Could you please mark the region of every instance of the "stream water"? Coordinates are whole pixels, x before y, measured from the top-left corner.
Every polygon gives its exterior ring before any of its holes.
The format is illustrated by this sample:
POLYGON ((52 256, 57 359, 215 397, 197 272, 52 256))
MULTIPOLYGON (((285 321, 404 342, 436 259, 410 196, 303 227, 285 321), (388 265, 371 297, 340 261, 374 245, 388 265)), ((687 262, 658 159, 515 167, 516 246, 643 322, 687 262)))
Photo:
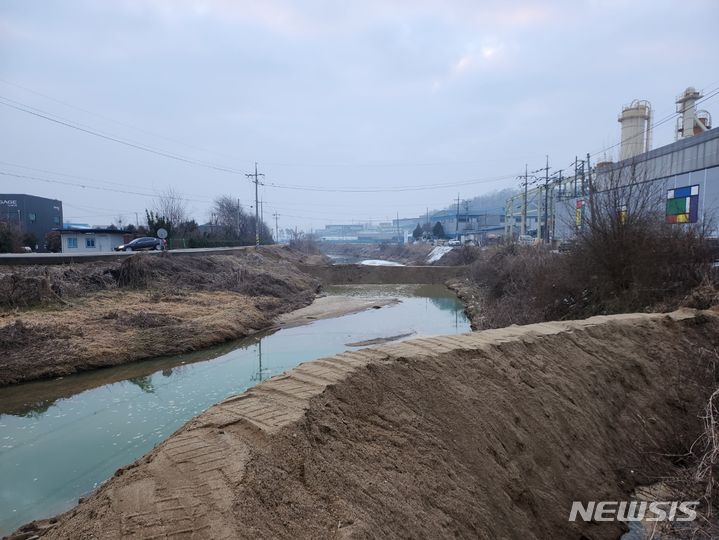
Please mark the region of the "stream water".
POLYGON ((358 348, 346 344, 377 338, 408 334, 412 337, 466 332, 470 330, 461 302, 443 286, 348 286, 330 288, 327 294, 372 297, 397 297, 401 303, 337 318, 318 320, 306 325, 283 329, 198 352, 136 363, 52 380, 29 383, 0 389, 0 535, 7 534, 24 523, 65 511, 111 476, 119 468, 132 462, 165 439, 190 419, 227 396, 241 392, 265 379, 288 370, 302 362, 358 348))

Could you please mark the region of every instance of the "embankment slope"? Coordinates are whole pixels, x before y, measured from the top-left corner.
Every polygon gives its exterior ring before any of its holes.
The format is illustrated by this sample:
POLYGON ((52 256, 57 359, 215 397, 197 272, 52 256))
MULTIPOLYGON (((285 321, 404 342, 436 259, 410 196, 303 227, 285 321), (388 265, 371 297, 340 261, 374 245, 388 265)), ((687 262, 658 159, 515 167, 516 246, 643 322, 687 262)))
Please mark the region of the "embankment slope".
POLYGON ((139 253, 123 260, 47 267, 36 266, 2 267, 0 273, 0 386, 127 363, 143 359, 197 350, 229 340, 241 338, 273 326, 275 317, 311 303, 320 285, 319 281, 297 268, 307 257, 278 245, 224 254, 200 256, 181 255, 169 256, 139 253))
POLYGON ((572 500, 624 500, 635 486, 671 472, 674 466, 669 456, 683 454, 700 431, 699 413, 714 381, 712 361, 719 337, 719 318, 711 313, 683 311, 669 315, 640 314, 597 317, 580 321, 547 323, 454 336, 421 339, 348 353, 308 363, 209 409, 136 463, 119 472, 97 492, 53 523, 34 523, 24 530, 53 538, 338 538, 450 537, 538 539, 553 538, 616 539, 621 531, 617 523, 570 523, 567 519, 572 500))

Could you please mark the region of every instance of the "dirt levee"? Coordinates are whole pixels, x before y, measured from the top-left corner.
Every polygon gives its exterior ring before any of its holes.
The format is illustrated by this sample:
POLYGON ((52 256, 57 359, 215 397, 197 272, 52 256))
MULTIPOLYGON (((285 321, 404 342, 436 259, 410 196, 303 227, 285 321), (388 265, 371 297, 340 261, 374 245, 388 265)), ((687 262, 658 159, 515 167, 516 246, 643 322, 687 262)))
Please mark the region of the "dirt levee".
POLYGON ((272 326, 276 316, 311 303, 320 283, 296 266, 306 259, 303 255, 285 248, 272 246, 245 250, 231 254, 202 256, 137 254, 120 261, 46 267, 2 267, 0 274, 0 386, 42 378, 62 376, 85 370, 122 364, 138 360, 196 350, 226 341, 247 336, 272 326))
POLYGON ((51 538, 241 538, 445 538, 617 538, 622 531, 616 523, 568 522, 571 501, 624 500, 635 486, 671 472, 674 465, 668 456, 684 454, 701 429, 698 414, 714 380, 710 357, 702 353, 719 345, 717 315, 681 311, 671 315, 622 315, 562 323, 555 322, 454 336, 414 340, 344 354, 306 364, 209 409, 141 460, 125 469, 75 509, 59 517, 57 524, 37 523, 24 529, 51 538))

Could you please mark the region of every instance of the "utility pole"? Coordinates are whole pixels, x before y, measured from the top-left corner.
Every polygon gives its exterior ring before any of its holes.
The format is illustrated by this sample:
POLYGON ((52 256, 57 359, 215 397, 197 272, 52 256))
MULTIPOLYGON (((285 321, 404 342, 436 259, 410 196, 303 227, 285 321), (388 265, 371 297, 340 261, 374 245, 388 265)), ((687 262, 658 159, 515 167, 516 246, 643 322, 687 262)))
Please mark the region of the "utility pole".
POLYGON ((546 156, 545 177, 545 185, 544 218, 544 228, 542 231, 542 238, 545 243, 549 243, 548 213, 548 204, 549 182, 549 173, 548 175, 549 168, 548 155, 546 156))
POLYGON ((588 193, 590 213, 590 222, 593 227, 595 223, 595 214, 593 191, 594 191, 593 187, 591 170, 590 159, 590 155, 591 154, 587 153, 586 158, 586 163, 588 182, 588 193))
POLYGON ((576 200, 577 196, 577 187, 578 167, 578 159, 575 155, 574 170, 574 177, 573 181, 574 189, 573 188, 574 193, 573 195, 576 200))
POLYGON ((528 166, 529 165, 525 164, 524 187, 523 196, 522 217, 520 231, 520 235, 526 235, 527 216, 528 196, 528 166))
POLYGON ((400 237, 400 231, 399 216, 398 211, 396 215, 397 221, 396 220, 397 227, 396 225, 397 232, 398 244, 402 244, 403 242, 401 238, 400 237))
POLYGON ((275 212, 274 214, 273 212, 273 216, 275 219, 275 242, 279 243, 278 221, 279 214, 275 212))
POLYGON ((259 205, 258 188, 260 183, 259 178, 260 176, 264 177, 266 175, 257 172, 257 162, 255 163, 254 173, 245 174, 248 178, 252 178, 255 185, 255 245, 258 246, 260 245, 260 237, 259 233, 260 229, 259 216, 259 205))
MULTIPOLYGON (((551 217, 552 221, 551 232, 550 240, 554 241, 556 230, 556 224, 557 202, 561 200, 561 198, 563 191, 563 169, 558 170, 558 178, 557 185, 558 187, 556 199, 553 195, 552 206, 552 210, 551 217)), ((553 190, 554 193, 554 187, 553 190)))
MULTIPOLYGON (((264 212, 263 214, 264 208, 264 201, 262 200, 260 200, 260 223, 264 224, 264 212)), ((261 235, 262 231, 260 228, 260 238, 262 241, 261 235)))
POLYGON ((459 223, 459 217, 460 199, 460 195, 458 192, 456 211, 456 222, 455 239, 459 240, 459 233, 458 229, 459 223))

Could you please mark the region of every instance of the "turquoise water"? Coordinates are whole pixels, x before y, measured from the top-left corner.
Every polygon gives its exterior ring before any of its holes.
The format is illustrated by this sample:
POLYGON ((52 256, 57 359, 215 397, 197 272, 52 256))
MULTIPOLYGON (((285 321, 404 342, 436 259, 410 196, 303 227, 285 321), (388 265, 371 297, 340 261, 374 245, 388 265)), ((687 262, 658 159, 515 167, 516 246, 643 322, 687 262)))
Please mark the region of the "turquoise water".
POLYGON ((440 286, 360 286, 330 288, 327 294, 373 297, 395 297, 401 300, 399 304, 277 331, 198 352, 105 369, 55 380, 37 382, 0 389, 0 535, 8 533, 24 523, 65 511, 111 476, 117 469, 134 461, 170 435, 190 419, 227 396, 239 393, 265 379, 288 370, 302 362, 356 348, 345 344, 381 337, 394 336, 412 332, 414 337, 465 332, 470 330, 462 305, 450 291, 440 286))

